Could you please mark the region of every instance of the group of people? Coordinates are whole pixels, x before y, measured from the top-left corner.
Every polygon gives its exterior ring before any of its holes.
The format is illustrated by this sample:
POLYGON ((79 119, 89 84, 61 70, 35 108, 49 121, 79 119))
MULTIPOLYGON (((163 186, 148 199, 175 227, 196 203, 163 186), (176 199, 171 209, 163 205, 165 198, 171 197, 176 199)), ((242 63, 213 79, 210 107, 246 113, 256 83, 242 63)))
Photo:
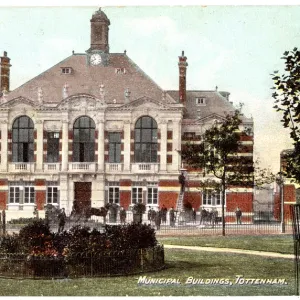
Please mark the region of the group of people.
MULTIPOLYGON (((153 207, 149 207, 148 212, 148 220, 150 223, 151 224, 155 225, 157 230, 159 230, 161 225, 161 223, 166 223, 167 221, 167 213, 168 211, 164 204, 160 209, 154 210, 154 208, 153 207)), ((174 208, 172 207, 169 211, 169 218, 170 226, 174 228, 175 224, 176 217, 174 208)))
MULTIPOLYGON (((153 207, 149 207, 148 212, 148 220, 150 223, 155 225, 157 230, 160 230, 161 222, 166 223, 167 219, 167 208, 163 204, 162 208, 155 211, 153 207)), ((213 208, 212 211, 207 210, 204 208, 200 208, 200 225, 209 222, 213 226, 218 224, 218 211, 213 208)), ((58 214, 58 233, 63 232, 67 217, 63 207, 58 214)), ((176 213, 173 207, 169 211, 169 217, 170 227, 174 227, 176 219, 176 213)), ((122 225, 126 223, 127 212, 122 206, 119 213, 120 215, 120 221, 122 225)), ((241 218, 242 216, 242 211, 238 206, 235 211, 236 219, 236 224, 242 224, 241 218)), ((196 212, 193 208, 193 213, 194 221, 196 218, 196 212)))
POLYGON ((217 225, 218 223, 218 212, 214 207, 210 212, 209 209, 201 208, 200 209, 200 225, 202 224, 209 223, 213 226, 217 225))

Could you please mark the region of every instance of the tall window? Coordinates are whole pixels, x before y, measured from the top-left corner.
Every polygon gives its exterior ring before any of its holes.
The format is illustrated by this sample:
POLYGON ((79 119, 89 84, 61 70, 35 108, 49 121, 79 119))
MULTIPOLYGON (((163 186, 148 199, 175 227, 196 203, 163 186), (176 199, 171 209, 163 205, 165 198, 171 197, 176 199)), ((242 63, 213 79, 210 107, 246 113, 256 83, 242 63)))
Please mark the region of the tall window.
POLYGON ((116 132, 112 132, 110 133, 109 134, 109 163, 120 163, 121 159, 121 133, 116 132))
POLYGON ((50 163, 58 162, 59 160, 59 132, 48 132, 47 137, 47 162, 50 163))
POLYGON ((25 116, 21 116, 14 121, 12 128, 12 162, 34 162, 34 126, 33 122, 29 117, 25 116))
POLYGON ((214 206, 220 206, 221 204, 221 193, 220 191, 210 190, 205 190, 203 193, 203 205, 214 206))
POLYGON ((143 188, 141 187, 133 187, 132 190, 132 204, 141 203, 143 199, 143 188))
POLYGON ((35 203, 35 192, 34 187, 24 187, 24 203, 28 203, 26 204, 32 203, 30 204, 35 203))
POLYGON ((158 150, 157 141, 157 125, 156 121, 152 118, 147 116, 142 116, 144 117, 139 118, 135 126, 135 162, 157 162, 157 148, 158 150))
POLYGON ((87 117, 80 117, 75 121, 73 129, 74 136, 73 145, 73 162, 93 162, 95 158, 95 123, 91 118, 87 117))
POLYGON ((10 183, 9 192, 9 203, 22 204, 34 204, 35 202, 35 189, 33 185, 33 182, 25 181, 27 182, 20 181, 18 182, 12 182, 10 183))
POLYGON ((158 204, 158 192, 157 183, 153 183, 149 182, 148 184, 147 191, 147 204, 154 204, 154 205, 158 204))
POLYGON ((20 187, 12 186, 9 191, 10 191, 9 196, 9 203, 19 203, 20 201, 20 187))
POLYGON ((52 204, 57 204, 58 202, 58 187, 56 186, 48 186, 47 189, 47 203, 52 204))

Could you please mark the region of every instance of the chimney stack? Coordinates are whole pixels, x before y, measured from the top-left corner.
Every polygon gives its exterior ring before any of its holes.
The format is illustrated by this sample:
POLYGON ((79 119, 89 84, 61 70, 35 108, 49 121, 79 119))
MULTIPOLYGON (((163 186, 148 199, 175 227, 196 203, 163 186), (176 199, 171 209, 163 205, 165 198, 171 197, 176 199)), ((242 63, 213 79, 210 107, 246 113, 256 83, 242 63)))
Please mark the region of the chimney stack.
POLYGON ((178 62, 179 70, 179 102, 183 104, 187 103, 186 102, 186 70, 188 65, 186 61, 188 57, 184 56, 184 51, 182 51, 182 55, 180 56, 179 57, 179 64, 178 62))
POLYGON ((7 57, 7 53, 8 52, 4 51, 3 56, 0 57, 0 92, 2 92, 4 90, 8 92, 10 91, 10 69, 11 65, 10 62, 10 58, 7 57))

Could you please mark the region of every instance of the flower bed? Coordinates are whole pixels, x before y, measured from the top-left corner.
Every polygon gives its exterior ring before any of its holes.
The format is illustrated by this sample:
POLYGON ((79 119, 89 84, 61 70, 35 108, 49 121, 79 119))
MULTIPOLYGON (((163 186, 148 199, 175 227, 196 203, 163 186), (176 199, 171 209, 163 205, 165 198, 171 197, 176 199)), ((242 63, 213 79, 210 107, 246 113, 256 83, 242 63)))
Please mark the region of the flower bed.
POLYGON ((163 246, 158 245, 152 248, 108 252, 94 255, 78 254, 70 259, 63 257, 41 257, 15 253, 0 253, 0 277, 11 278, 62 278, 66 277, 70 278, 111 276, 135 274, 152 271, 160 270, 164 268, 164 251, 163 246))
POLYGON ((5 277, 34 278, 88 277, 98 276, 125 275, 157 270, 164 268, 164 247, 158 244, 155 236, 155 232, 149 225, 143 224, 115 225, 106 225, 103 233, 87 227, 75 226, 69 231, 66 231, 60 234, 50 232, 49 227, 39 220, 22 228, 19 234, 2 237, 0 241, 0 276, 5 277))

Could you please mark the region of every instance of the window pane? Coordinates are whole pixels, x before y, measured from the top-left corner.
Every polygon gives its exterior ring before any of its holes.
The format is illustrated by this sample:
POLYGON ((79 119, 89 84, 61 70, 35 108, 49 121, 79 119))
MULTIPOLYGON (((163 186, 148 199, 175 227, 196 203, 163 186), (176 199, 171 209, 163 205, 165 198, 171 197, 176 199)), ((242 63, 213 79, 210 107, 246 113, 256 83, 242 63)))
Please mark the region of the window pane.
POLYGON ((19 134, 18 130, 13 130, 12 133, 12 142, 18 142, 18 134, 19 134))
POLYGON ((135 128, 135 162, 157 162, 157 124, 155 120, 150 117, 145 117, 140 118, 137 122, 135 128))
POLYGON ((152 126, 151 127, 152 123, 152 118, 148 117, 142 117, 142 127, 145 128, 151 128, 152 126))
POLYGON ((91 118, 87 117, 81 117, 75 121, 73 131, 73 138, 74 142, 73 147, 73 162, 93 162, 95 158, 95 123, 91 118))
POLYGON ((119 201, 119 188, 115 188, 115 203, 117 203, 118 205, 119 201))
POLYGON ((136 129, 135 132, 135 142, 140 142, 141 141, 140 139, 141 133, 140 135, 141 131, 140 129, 136 129))

